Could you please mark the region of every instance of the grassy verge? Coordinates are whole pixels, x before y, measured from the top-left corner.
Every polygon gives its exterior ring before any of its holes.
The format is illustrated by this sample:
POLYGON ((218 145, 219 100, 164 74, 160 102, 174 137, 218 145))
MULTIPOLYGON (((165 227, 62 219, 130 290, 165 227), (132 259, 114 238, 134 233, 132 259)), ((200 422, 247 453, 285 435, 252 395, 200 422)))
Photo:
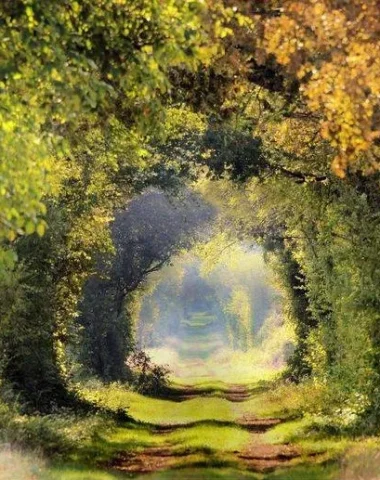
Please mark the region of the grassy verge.
MULTIPOLYGON (((179 458, 177 466, 182 471, 174 470, 144 476, 142 480, 203 479, 312 480, 354 480, 360 468, 364 473, 363 480, 371 480, 380 477, 379 458, 380 442, 378 438, 355 438, 344 435, 331 436, 316 428, 312 417, 305 409, 305 402, 311 397, 316 403, 318 392, 310 385, 283 385, 273 384, 250 385, 254 393, 249 400, 241 403, 232 403, 222 398, 205 397, 192 399, 181 403, 146 397, 130 391, 119 385, 92 385, 82 389, 83 398, 116 413, 120 411, 128 412, 135 421, 119 422, 103 414, 79 415, 69 412, 45 416, 24 416, 2 404, 0 415, 2 441, 5 446, 0 452, 0 472, 5 463, 9 471, 8 477, 4 474, 1 480, 66 480, 116 480, 127 477, 107 469, 107 463, 121 452, 138 452, 151 447, 169 447, 178 452, 190 452, 193 469, 186 468, 186 461, 179 458), (281 418, 285 421, 261 436, 259 441, 271 444, 293 443, 302 447, 307 464, 263 476, 244 471, 232 457, 232 452, 243 449, 251 440, 250 433, 232 423, 246 414, 261 417, 273 417, 281 418), (164 435, 156 426, 177 425, 176 429, 167 431, 164 435), (49 457, 49 466, 44 459, 49 457), (316 456, 306 458, 310 453, 316 456)), ((227 387, 219 383, 215 387, 217 392, 223 392, 227 387)))

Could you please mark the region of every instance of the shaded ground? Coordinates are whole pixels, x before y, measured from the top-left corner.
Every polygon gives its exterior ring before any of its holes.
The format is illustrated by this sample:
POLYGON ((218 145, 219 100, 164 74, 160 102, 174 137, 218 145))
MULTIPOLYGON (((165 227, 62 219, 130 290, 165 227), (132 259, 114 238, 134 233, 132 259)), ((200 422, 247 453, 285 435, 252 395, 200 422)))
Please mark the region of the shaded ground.
MULTIPOLYGON (((254 382, 245 386, 225 384, 219 381, 201 378, 190 386, 174 385, 168 399, 147 397, 132 391, 120 384, 100 385, 89 385, 81 391, 85 399, 115 412, 126 412, 132 420, 116 422, 104 420, 93 436, 89 437, 67 455, 49 465, 42 480, 121 480, 129 478, 140 480, 335 480, 348 480, 338 475, 341 468, 340 459, 348 449, 358 444, 354 439, 333 437, 311 428, 311 418, 303 416, 302 406, 309 391, 303 387, 273 382, 260 383, 254 382)), ((364 480, 373 480, 377 477, 369 477, 364 480)))
MULTIPOLYGON (((298 446, 290 444, 271 444, 265 440, 265 433, 284 422, 282 418, 258 418, 251 413, 240 416, 232 421, 224 421, 213 418, 202 420, 179 423, 170 423, 170 416, 167 422, 162 422, 154 426, 154 432, 161 437, 160 446, 155 445, 133 451, 121 451, 110 461, 105 466, 109 469, 131 474, 144 474, 181 468, 195 468, 204 466, 225 468, 230 467, 243 471, 259 473, 267 473, 286 468, 302 463, 314 460, 319 455, 313 452, 306 453, 298 446), (214 434, 217 438, 219 434, 219 428, 226 427, 231 429, 231 435, 235 433, 233 429, 249 434, 238 448, 231 450, 227 444, 223 445, 223 437, 219 450, 200 446, 183 447, 182 442, 175 442, 173 435, 186 432, 190 434, 197 427, 207 426, 214 429, 214 434)), ((184 386, 171 391, 170 398, 175 402, 191 402, 197 399, 206 402, 211 398, 220 398, 233 404, 248 401, 256 391, 240 385, 233 385, 217 390, 210 388, 184 386)))
POLYGON ((232 402, 242 402, 248 400, 253 393, 260 390, 260 386, 253 389, 249 389, 245 386, 241 385, 231 385, 224 389, 215 389, 215 387, 194 387, 190 385, 184 385, 176 388, 173 387, 167 390, 167 398, 178 402, 189 400, 202 396, 206 396, 225 399, 232 402))

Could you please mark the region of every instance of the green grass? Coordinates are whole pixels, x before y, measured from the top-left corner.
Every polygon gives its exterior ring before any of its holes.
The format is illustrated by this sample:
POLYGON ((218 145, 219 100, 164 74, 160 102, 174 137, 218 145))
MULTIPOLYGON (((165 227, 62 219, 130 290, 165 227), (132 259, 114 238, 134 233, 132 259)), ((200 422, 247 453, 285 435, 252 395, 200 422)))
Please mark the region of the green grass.
MULTIPOLYGON (((232 425, 234 421, 246 414, 254 414, 260 417, 274 417, 289 418, 289 420, 268 431, 261 440, 267 443, 277 444, 291 442, 300 445, 306 453, 320 453, 322 461, 339 457, 352 443, 352 439, 327 437, 311 430, 312 422, 310 417, 302 417, 302 400, 305 392, 310 393, 309 387, 282 386, 271 388, 270 384, 259 384, 248 384, 246 388, 254 392, 251 399, 241 403, 232 403, 222 398, 201 397, 180 403, 145 397, 117 386, 108 387, 97 393, 105 404, 114 408, 128 408, 128 413, 134 418, 148 425, 188 425, 188 428, 181 428, 164 436, 166 442, 175 446, 177 450, 190 449, 196 451, 206 449, 217 454, 241 449, 250 441, 249 432, 232 425)), ((163 441, 163 437, 145 429, 143 423, 140 430, 119 429, 107 437, 107 442, 115 448, 127 450, 131 448, 137 449, 149 446, 159 445, 163 441)), ((198 382, 195 386, 201 390, 214 390, 217 395, 222 395, 229 387, 221 382, 198 382)), ((314 478, 314 470, 310 469, 310 478, 314 478)), ((323 468, 318 465, 317 470, 323 468)))
POLYGON ((188 424, 202 421, 213 420, 221 422, 233 422, 236 418, 235 405, 222 398, 198 398, 184 402, 177 403, 167 400, 157 399, 146 397, 135 392, 132 392, 117 386, 105 387, 100 390, 95 391, 88 389, 83 390, 85 398, 115 410, 120 409, 124 409, 136 420, 150 424, 156 424, 160 425, 167 424, 177 425, 188 424))
POLYGON ((311 426, 311 421, 308 419, 303 418, 292 421, 289 421, 285 423, 280 424, 272 429, 271 429, 264 434, 264 441, 273 444, 279 444, 293 442, 297 439, 307 435, 307 431, 311 426))
MULTIPOLYGON (((106 469, 107 462, 121 452, 138 452, 150 447, 167 446, 178 452, 186 452, 191 456, 179 457, 174 470, 142 476, 141 480, 189 479, 206 480, 220 479, 237 480, 251 479, 264 480, 331 480, 337 477, 338 464, 330 462, 344 456, 347 449, 356 447, 360 442, 346 437, 332 437, 312 428, 313 424, 311 417, 302 415, 305 398, 314 398, 311 385, 302 386, 247 383, 247 387, 252 393, 251 399, 242 403, 232 403, 222 398, 202 397, 179 403, 168 400, 149 398, 128 390, 117 384, 108 386, 94 385, 82 390, 84 398, 115 411, 123 408, 135 421, 119 424, 101 416, 80 418, 69 414, 42 418, 23 419, 22 422, 31 422, 22 431, 32 432, 35 437, 41 436, 40 444, 51 442, 50 451, 56 450, 60 454, 47 469, 41 462, 42 474, 35 475, 36 480, 117 480, 130 477, 106 469), (318 453, 314 460, 306 459, 307 465, 298 465, 290 469, 266 475, 245 472, 231 452, 242 450, 252 439, 249 432, 233 424, 243 414, 252 414, 259 417, 280 417, 288 420, 267 432, 260 438, 260 442, 275 444, 291 442, 301 446, 305 454, 318 453), (177 429, 161 434, 154 425, 178 425, 177 429)), ((193 383, 202 391, 209 390, 219 396, 230 387, 222 382, 206 380, 193 383)), ((25 471, 34 467, 32 456, 22 467, 25 471)), ((380 448, 380 440, 372 441, 374 451, 380 448)), ((30 476, 21 477, 13 480, 29 480, 30 476)), ((353 455, 353 470, 358 458, 353 455)))
POLYGON ((140 476, 135 480, 238 480, 255 479, 263 478, 255 474, 231 469, 195 468, 193 469, 185 469, 160 472, 149 475, 140 476))
POLYGON ((127 476, 118 473, 107 471, 100 469, 94 469, 87 466, 80 466, 75 464, 73 465, 57 465, 51 468, 44 473, 40 478, 42 480, 118 480, 125 479, 127 476))
POLYGON ((247 368, 247 364, 241 359, 240 363, 235 362, 231 359, 225 358, 221 361, 212 357, 203 359, 202 368, 195 368, 185 359, 179 362, 176 375, 171 376, 172 383, 185 383, 189 385, 198 385, 206 382, 212 384, 217 382, 224 384, 257 385, 261 382, 269 382, 273 383, 281 373, 280 370, 271 368, 266 366, 254 365, 253 368, 247 368), (190 374, 188 373, 195 370, 196 373, 190 374))
MULTIPOLYGON (((43 476, 41 480, 91 480, 110 480, 125 478, 112 472, 108 472, 101 468, 85 467, 86 464, 102 463, 113 457, 119 451, 140 451, 148 447, 156 446, 173 445, 176 451, 184 451, 193 453, 190 458, 183 459, 179 456, 178 465, 190 461, 195 464, 213 465, 217 463, 223 464, 226 460, 226 453, 244 447, 250 439, 248 432, 236 427, 217 427, 213 425, 204 425, 180 429, 164 435, 155 432, 145 427, 139 426, 126 425, 122 427, 118 427, 111 432, 100 435, 78 453, 76 457, 72 457, 71 462, 77 462, 66 465, 58 463, 43 476), (208 452, 207 457, 202 452, 208 452)), ((174 476, 172 472, 159 475, 170 475, 166 478, 182 478, 182 470, 180 476, 174 476)), ((237 478, 256 478, 241 475, 237 478)), ((179 475, 179 471, 175 470, 176 474, 179 475)))
POLYGON ((225 399, 217 398, 198 398, 184 402, 178 403, 157 399, 145 398, 140 395, 134 393, 126 395, 126 399, 129 403, 129 413, 137 420, 150 423, 159 424, 167 424, 178 425, 210 420, 210 419, 222 422, 232 421, 236 418, 232 404, 225 399))
POLYGON ((306 405, 308 409, 314 404, 318 404, 321 402, 320 397, 321 393, 319 389, 311 383, 305 383, 300 385, 276 383, 270 382, 261 382, 262 390, 258 395, 254 395, 250 400, 242 404, 242 409, 251 411, 260 417, 273 417, 285 419, 300 417, 304 415, 306 405))
POLYGON ((218 341, 214 341, 206 342, 203 339, 202 341, 190 343, 183 343, 179 349, 179 354, 183 360, 196 359, 204 360, 205 361, 214 353, 220 348, 220 344, 218 341))
POLYGON ((195 344, 199 342, 207 344, 208 342, 212 342, 217 340, 220 341, 220 333, 216 332, 209 331, 205 332, 205 329, 197 328, 189 328, 186 333, 187 338, 183 340, 179 346, 181 346, 184 344, 195 344))
MULTIPOLYGON (((135 480, 335 480, 338 473, 338 469, 336 465, 316 465, 305 467, 298 467, 291 470, 286 470, 267 475, 263 475, 227 468, 218 469, 212 468, 196 468, 164 471, 146 475, 135 477, 135 480)), ((93 480, 115 480, 120 477, 97 476, 95 477, 79 476, 72 476, 70 477, 57 477, 57 480, 93 480)))
POLYGON ((320 465, 316 464, 317 465, 311 465, 296 467, 289 470, 285 470, 270 474, 264 477, 265 480, 336 480, 339 472, 339 467, 335 464, 320 465))
POLYGON ((236 427, 228 427, 211 425, 202 425, 193 427, 190 429, 182 429, 169 435, 167 440, 174 445, 179 446, 195 448, 207 448, 216 452, 221 451, 228 452, 241 449, 249 442, 250 436, 248 432, 236 427))
POLYGON ((181 428, 170 433, 163 435, 159 433, 154 433, 143 428, 136 429, 119 428, 110 434, 104 436, 107 442, 112 445, 114 450, 128 450, 132 448, 136 450, 151 446, 162 446, 164 442, 175 447, 175 450, 181 451, 186 450, 205 450, 217 452, 221 451, 225 452, 237 450, 244 447, 250 441, 250 436, 248 432, 237 427, 219 426, 211 423, 204 425, 198 425, 188 428, 181 428))
MULTIPOLYGON (((133 477, 137 480, 336 480, 339 468, 335 465, 314 465, 305 467, 298 467, 291 470, 279 472, 263 476, 253 473, 228 468, 224 469, 208 468, 176 469, 150 474, 133 477)), ((128 476, 102 470, 97 470, 89 469, 84 466, 57 466, 48 471, 40 480, 119 480, 129 478, 128 476)))
MULTIPOLYGON (((201 378, 197 377, 191 378, 193 377, 186 378, 186 385, 189 385, 194 388, 202 389, 206 389, 212 392, 218 393, 228 391, 234 383, 229 383, 219 379, 215 379, 214 377, 210 376, 211 377, 201 378)), ((248 390, 269 389, 269 384, 267 387, 265 382, 260 382, 248 380, 241 382, 240 380, 235 382, 240 385, 244 385, 248 390)), ((171 383, 174 388, 183 388, 183 381, 179 378, 171 378, 171 383)))

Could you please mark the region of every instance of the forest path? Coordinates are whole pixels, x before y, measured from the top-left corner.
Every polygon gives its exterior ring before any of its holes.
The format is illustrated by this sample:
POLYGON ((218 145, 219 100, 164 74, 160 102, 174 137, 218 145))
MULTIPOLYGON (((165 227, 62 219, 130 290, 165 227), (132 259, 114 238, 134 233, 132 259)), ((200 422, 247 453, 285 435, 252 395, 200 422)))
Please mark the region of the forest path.
POLYGON ((257 389, 250 389, 243 385, 227 385, 219 389, 196 387, 186 385, 172 390, 166 403, 167 413, 166 420, 153 424, 153 433, 160 439, 150 446, 119 452, 108 464, 108 468, 130 475, 145 474, 140 478, 159 479, 190 478, 195 479, 228 478, 232 480, 243 478, 266 478, 261 475, 315 460, 315 454, 305 454, 298 445, 286 444, 273 444, 268 441, 265 434, 285 421, 279 418, 258 418, 250 408, 250 402, 257 393, 257 389), (171 414, 181 403, 181 409, 195 404, 197 408, 209 413, 196 421, 188 416, 182 422, 177 418, 171 423, 171 414), (231 414, 224 419, 218 414, 217 403, 210 408, 210 402, 216 401, 228 405, 231 414), (213 439, 209 442, 210 434, 213 439))

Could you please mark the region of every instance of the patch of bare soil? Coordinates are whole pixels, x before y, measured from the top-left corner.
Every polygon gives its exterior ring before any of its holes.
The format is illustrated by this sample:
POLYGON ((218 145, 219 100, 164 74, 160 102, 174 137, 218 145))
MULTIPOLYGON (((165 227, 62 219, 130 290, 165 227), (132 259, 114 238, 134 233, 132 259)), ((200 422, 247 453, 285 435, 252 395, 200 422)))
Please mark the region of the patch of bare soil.
POLYGON ((264 473, 276 470, 278 468, 288 466, 293 460, 301 457, 301 452, 299 448, 291 445, 281 445, 259 444, 254 443, 249 446, 243 451, 237 453, 237 457, 240 459, 242 464, 249 470, 257 472, 264 473))
MULTIPOLYGON (((139 452, 121 453, 108 464, 108 467, 119 471, 140 474, 170 469, 176 466, 181 462, 191 465, 194 452, 187 450, 179 452, 170 447, 152 447, 139 452)), ((238 464, 245 469, 260 473, 270 472, 290 465, 293 460, 301 457, 301 452, 297 447, 290 445, 281 445, 259 444, 254 442, 244 450, 234 452, 234 456, 238 464)))
POLYGON ((225 390, 219 392, 215 392, 215 390, 206 388, 188 386, 184 385, 184 386, 178 389, 172 389, 168 394, 168 398, 174 401, 181 402, 205 396, 210 397, 214 397, 223 398, 229 401, 234 402, 243 402, 249 399, 251 394, 249 390, 246 387, 238 385, 231 385, 231 387, 225 390))
POLYGON ((234 385, 236 386, 231 386, 228 390, 224 391, 222 397, 232 402, 243 402, 249 399, 250 398, 250 394, 249 390, 245 387, 244 386, 234 385))
POLYGON ((185 451, 177 452, 168 447, 151 447, 139 452, 129 452, 121 453, 109 463, 109 467, 123 472, 138 473, 151 473, 157 471, 168 469, 177 464, 179 459, 190 455, 191 451, 185 451))
POLYGON ((181 424, 164 424, 156 425, 154 430, 156 433, 163 434, 171 433, 177 430, 189 428, 200 425, 213 424, 216 426, 238 426, 253 433, 263 433, 283 422, 284 420, 276 418, 260 418, 250 415, 246 415, 235 421, 216 421, 204 420, 181 424))
POLYGON ((268 430, 278 425, 284 421, 278 418, 258 418, 254 416, 250 415, 245 415, 235 423, 239 426, 249 431, 257 433, 264 433, 268 430))
MULTIPOLYGON (((228 454, 230 461, 234 460, 240 468, 259 473, 265 473, 290 466, 304 459, 300 448, 290 444, 274 445, 263 443, 263 434, 270 429, 285 421, 278 418, 258 418, 252 415, 245 415, 234 424, 251 432, 251 441, 245 449, 228 454)), ((194 452, 190 449, 178 452, 174 446, 166 445, 162 447, 151 447, 139 452, 127 452, 121 453, 111 461, 108 467, 120 471, 134 473, 151 473, 156 471, 170 469, 183 464, 190 466, 195 462, 194 452)), ((217 395, 234 402, 243 401, 249 399, 250 393, 244 386, 232 385, 228 389, 217 395)), ((175 397, 177 401, 204 396, 216 396, 213 391, 185 387, 175 391, 175 397)), ((177 425, 166 424, 168 425, 156 425, 155 432, 164 434, 173 432, 178 429, 189 428, 195 424, 177 425)), ((206 463, 207 457, 213 453, 204 452, 206 463)), ((222 455, 219 460, 224 460, 222 455)))

